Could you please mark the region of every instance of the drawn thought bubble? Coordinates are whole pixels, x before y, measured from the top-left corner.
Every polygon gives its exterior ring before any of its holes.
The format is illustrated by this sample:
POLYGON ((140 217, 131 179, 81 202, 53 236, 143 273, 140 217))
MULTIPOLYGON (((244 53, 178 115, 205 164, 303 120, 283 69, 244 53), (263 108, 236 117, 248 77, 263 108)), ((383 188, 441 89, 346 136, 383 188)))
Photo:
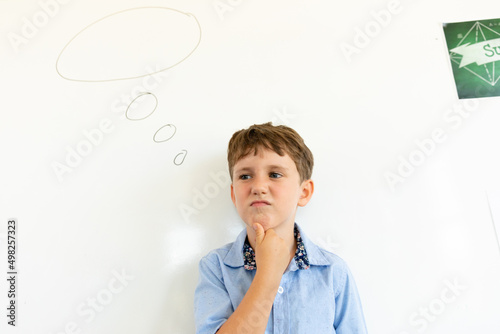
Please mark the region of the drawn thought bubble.
POLYGON ((67 80, 89 82, 98 82, 131 79, 142 77, 172 68, 187 59, 197 48, 201 40, 201 26, 194 15, 174 9, 163 7, 139 7, 125 10, 108 15, 90 24, 77 33, 63 48, 56 61, 56 69, 59 75, 67 80), (144 68, 156 68, 148 73, 144 68))

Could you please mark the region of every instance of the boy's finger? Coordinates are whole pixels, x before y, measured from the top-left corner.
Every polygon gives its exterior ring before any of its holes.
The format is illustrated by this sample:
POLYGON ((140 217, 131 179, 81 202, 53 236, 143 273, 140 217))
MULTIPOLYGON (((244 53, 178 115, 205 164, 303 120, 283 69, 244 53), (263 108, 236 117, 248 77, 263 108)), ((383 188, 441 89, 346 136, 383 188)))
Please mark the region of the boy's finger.
POLYGON ((265 235, 265 232, 263 228, 259 223, 255 223, 253 226, 254 229, 256 233, 256 243, 258 244, 262 243, 263 240, 265 235))

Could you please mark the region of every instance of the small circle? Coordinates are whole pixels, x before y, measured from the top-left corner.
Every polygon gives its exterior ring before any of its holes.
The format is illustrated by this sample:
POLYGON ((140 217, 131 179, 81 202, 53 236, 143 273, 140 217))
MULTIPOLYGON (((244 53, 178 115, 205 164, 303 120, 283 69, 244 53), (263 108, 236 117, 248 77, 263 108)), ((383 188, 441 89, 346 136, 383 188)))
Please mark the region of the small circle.
POLYGON ((282 294, 284 291, 284 289, 281 285, 278 290, 278 293, 282 294))
POLYGON ((149 92, 145 92, 140 94, 131 101, 126 110, 125 115, 127 119, 132 120, 132 121, 143 120, 147 118, 153 114, 156 109, 158 105, 158 101, 157 97, 153 94, 149 92), (142 118, 130 118, 128 115, 129 110, 131 105, 139 98, 145 95, 151 95, 154 97, 155 101, 155 106, 151 112, 149 114, 142 118))
POLYGON ((182 165, 187 155, 187 149, 186 151, 185 149, 180 152, 182 153, 177 154, 174 158, 174 164, 178 166, 182 165), (180 159, 182 160, 179 160, 180 159))
MULTIPOLYGON (((153 137, 153 140, 157 143, 159 143, 164 142, 169 140, 174 136, 176 132, 176 128, 175 125, 171 124, 166 124, 156 131, 156 132, 153 137), (157 137, 158 133, 163 129, 168 127, 169 128, 172 133, 173 134, 168 135, 166 139, 157 139, 157 137)), ((167 129, 161 132, 166 132, 170 130, 167 129)))

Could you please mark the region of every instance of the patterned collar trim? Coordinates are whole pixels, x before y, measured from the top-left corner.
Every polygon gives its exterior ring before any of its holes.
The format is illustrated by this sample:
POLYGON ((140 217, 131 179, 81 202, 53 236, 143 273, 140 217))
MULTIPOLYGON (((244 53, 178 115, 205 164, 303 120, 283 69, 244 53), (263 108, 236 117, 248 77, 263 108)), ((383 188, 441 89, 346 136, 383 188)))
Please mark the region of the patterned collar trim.
MULTIPOLYGON (((310 266, 306 250, 298 229, 296 225, 294 228, 294 236, 297 242, 297 249, 294 258, 298 269, 303 270, 308 269, 310 266)), ((247 270, 255 270, 256 268, 255 255, 254 251, 250 245, 248 241, 248 236, 247 236, 243 247, 244 267, 247 270)))

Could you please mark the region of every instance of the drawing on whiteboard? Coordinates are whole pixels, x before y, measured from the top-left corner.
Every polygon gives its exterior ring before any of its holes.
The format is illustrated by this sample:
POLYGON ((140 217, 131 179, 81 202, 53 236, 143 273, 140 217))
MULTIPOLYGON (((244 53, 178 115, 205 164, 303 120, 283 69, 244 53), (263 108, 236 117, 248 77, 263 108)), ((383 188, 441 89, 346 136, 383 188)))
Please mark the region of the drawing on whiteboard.
POLYGON ((126 118, 133 121, 142 120, 146 119, 154 113, 158 105, 158 100, 156 96, 153 93, 149 92, 145 92, 138 95, 138 96, 134 98, 128 106, 125 113, 126 118), (155 105, 153 109, 150 113, 145 116, 141 118, 130 118, 128 114, 130 109, 134 109, 134 107, 131 107, 139 98, 145 96, 147 96, 150 95, 153 97, 155 101, 155 105))
POLYGON ((187 155, 187 150, 183 149, 180 153, 175 156, 174 160, 173 160, 175 165, 179 166, 182 165, 187 155))
POLYGON ((56 70, 59 75, 66 80, 82 82, 105 82, 140 78, 170 69, 181 63, 193 54, 200 44, 202 32, 200 24, 195 15, 166 7, 139 7, 119 11, 99 19, 86 26, 75 35, 62 49, 56 61, 56 70), (160 63, 160 69, 150 73, 144 73, 143 64, 152 62, 160 63))
POLYGON ((176 131, 177 130, 175 125, 171 124, 166 124, 156 131, 156 132, 153 137, 153 141, 157 143, 165 142, 169 140, 175 135, 176 131))

